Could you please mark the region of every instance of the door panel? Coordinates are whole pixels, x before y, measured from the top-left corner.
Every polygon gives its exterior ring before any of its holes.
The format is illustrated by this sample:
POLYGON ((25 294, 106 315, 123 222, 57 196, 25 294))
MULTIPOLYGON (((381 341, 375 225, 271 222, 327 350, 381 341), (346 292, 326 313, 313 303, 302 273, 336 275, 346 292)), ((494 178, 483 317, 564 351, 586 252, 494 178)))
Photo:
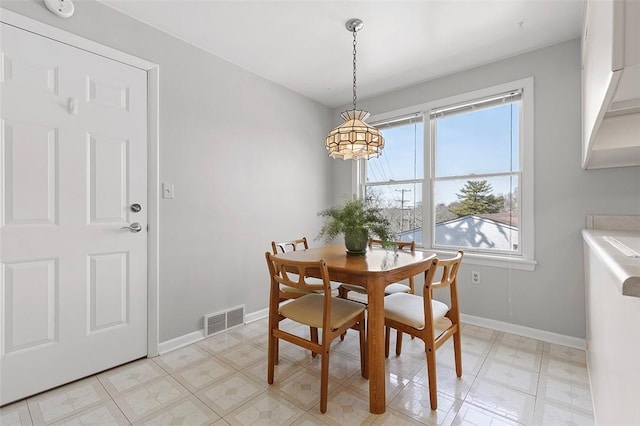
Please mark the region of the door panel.
POLYGON ((146 72, 1 23, 2 39, 1 170, 0 276, 2 280, 1 301, 0 405, 10 402, 144 356, 147 352, 147 338, 146 131, 146 72), (133 222, 141 223, 142 231, 135 233, 123 228, 133 222), (129 208, 132 203, 142 204, 142 211, 135 213, 129 208))
POLYGON ((52 67, 41 64, 36 64, 13 59, 9 56, 4 58, 3 79, 3 83, 11 85, 15 84, 20 85, 31 89, 58 94, 58 71, 57 67, 52 67))
POLYGON ((88 103, 94 103, 120 110, 127 111, 129 110, 129 88, 114 84, 97 80, 87 76, 87 83, 88 87, 87 100, 88 103))
POLYGON ((55 225, 57 221, 57 177, 58 167, 57 160, 58 146, 56 129, 31 123, 20 123, 4 122, 5 190, 4 216, 6 226, 16 225, 43 224, 55 225))
POLYGON ((128 264, 128 252, 89 255, 90 263, 89 295, 90 333, 126 324, 128 320, 127 306, 128 302, 128 278, 127 274, 128 264))
POLYGON ((128 197, 127 191, 128 169, 129 157, 128 141, 101 136, 93 136, 89 135, 89 169, 90 179, 89 192, 91 216, 90 214, 90 223, 110 222, 121 223, 126 220, 127 201, 128 197))
POLYGON ((56 261, 52 259, 38 261, 9 263, 5 265, 5 303, 3 307, 5 312, 5 353, 11 353, 26 349, 31 349, 57 341, 56 325, 58 312, 56 300, 58 287, 56 261))

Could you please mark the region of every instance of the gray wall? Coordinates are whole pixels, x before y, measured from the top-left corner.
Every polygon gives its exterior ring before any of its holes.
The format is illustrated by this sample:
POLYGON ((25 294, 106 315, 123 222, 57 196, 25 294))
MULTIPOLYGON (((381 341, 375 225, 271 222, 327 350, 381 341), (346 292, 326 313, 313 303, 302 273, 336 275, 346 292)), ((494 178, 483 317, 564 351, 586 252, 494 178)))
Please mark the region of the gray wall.
MULTIPOLYGON (((160 68, 160 179, 176 185, 176 200, 161 200, 160 305, 160 341, 164 341, 201 329, 201 315, 245 303, 249 313, 266 308, 267 286, 263 255, 272 238, 293 238, 303 234, 313 239, 321 224, 315 213, 350 194, 351 162, 328 160, 322 144, 327 131, 341 121, 335 117, 347 107, 331 110, 95 2, 76 2, 76 15, 67 21, 51 15, 40 0, 2 1, 3 7, 159 64, 160 68)), ((461 271, 461 306, 464 313, 577 337, 585 337, 582 243, 580 233, 587 213, 640 214, 640 167, 587 171, 580 169, 580 76, 578 39, 359 102, 359 106, 376 114, 531 76, 535 77, 535 179, 536 271, 529 272, 473 265, 482 275, 482 285, 471 286, 469 265, 461 271)))
MULTIPOLYGON (((580 166, 581 147, 580 42, 576 39, 553 46, 434 80, 359 102, 359 107, 377 114, 533 76, 535 88, 535 160, 535 257, 538 263, 534 272, 473 265, 462 266, 459 280, 461 309, 463 313, 580 338, 585 338, 585 317, 583 249, 580 231, 585 225, 585 215, 589 213, 616 214, 640 214, 640 168, 636 167, 583 171, 580 166), (482 284, 473 287, 470 282, 471 269, 481 272, 482 284)), ((348 165, 334 163, 334 193, 339 194, 349 190, 351 175, 348 165)), ((334 109, 334 114, 345 109, 334 109)))
POLYGON ((316 213, 330 205, 330 161, 324 148, 324 139, 332 124, 330 109, 310 100, 96 2, 90 1, 76 2, 76 14, 70 19, 60 19, 48 12, 41 0, 2 1, 2 7, 159 64, 160 70, 160 181, 175 183, 176 199, 160 201, 160 342, 201 329, 204 314, 244 304, 248 313, 267 308, 268 283, 264 252, 270 249, 271 239, 287 239, 307 235, 312 241, 322 225, 316 213))

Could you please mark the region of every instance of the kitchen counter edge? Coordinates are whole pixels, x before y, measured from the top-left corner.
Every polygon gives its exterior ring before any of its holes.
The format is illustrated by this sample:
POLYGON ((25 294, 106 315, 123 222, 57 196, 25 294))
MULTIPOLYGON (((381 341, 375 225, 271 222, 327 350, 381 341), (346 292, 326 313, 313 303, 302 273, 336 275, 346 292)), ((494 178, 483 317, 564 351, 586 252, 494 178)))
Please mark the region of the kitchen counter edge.
POLYGON ((630 257, 626 256, 602 238, 608 236, 615 238, 618 237, 631 237, 640 239, 640 232, 596 229, 582 229, 582 235, 585 242, 603 261, 610 269, 616 277, 616 284, 623 295, 634 297, 640 297, 640 258, 630 257))

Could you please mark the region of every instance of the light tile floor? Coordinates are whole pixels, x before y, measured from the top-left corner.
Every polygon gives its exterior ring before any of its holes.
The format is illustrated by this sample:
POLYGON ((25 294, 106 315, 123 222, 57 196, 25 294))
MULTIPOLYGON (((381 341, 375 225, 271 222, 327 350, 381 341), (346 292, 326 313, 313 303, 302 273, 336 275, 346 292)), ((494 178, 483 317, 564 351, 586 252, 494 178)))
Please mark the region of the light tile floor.
MULTIPOLYGON (((266 382, 267 322, 261 320, 219 334, 197 343, 152 359, 142 359, 4 407, 0 409, 0 425, 230 425, 268 424, 289 425, 425 424, 430 425, 589 425, 594 423, 584 351, 569 348, 470 325, 463 325, 463 377, 458 379, 455 375, 452 344, 448 343, 438 350, 438 411, 430 410, 423 342, 405 337, 402 355, 398 358, 393 353, 387 361, 387 409, 384 415, 371 415, 368 410, 368 382, 360 376, 357 333, 351 331, 343 342, 336 340, 331 353, 328 411, 322 415, 319 410, 319 357, 313 360, 308 352, 285 342, 281 342, 280 363, 276 368, 276 382, 270 386, 266 382)), ((308 329, 285 322, 282 327, 304 334, 308 329)))

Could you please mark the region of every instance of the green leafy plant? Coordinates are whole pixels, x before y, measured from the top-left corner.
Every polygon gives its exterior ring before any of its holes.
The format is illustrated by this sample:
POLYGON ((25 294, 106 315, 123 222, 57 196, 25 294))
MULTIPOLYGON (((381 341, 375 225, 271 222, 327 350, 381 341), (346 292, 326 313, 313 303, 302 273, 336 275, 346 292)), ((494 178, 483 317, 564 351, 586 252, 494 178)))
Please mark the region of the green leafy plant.
POLYGON ((328 244, 340 234, 347 236, 366 231, 369 237, 375 236, 384 241, 388 241, 390 236, 390 223, 383 215, 381 209, 373 205, 371 200, 357 199, 352 199, 336 207, 330 208, 319 212, 318 215, 325 218, 325 222, 318 235, 317 239, 323 238, 328 244))

